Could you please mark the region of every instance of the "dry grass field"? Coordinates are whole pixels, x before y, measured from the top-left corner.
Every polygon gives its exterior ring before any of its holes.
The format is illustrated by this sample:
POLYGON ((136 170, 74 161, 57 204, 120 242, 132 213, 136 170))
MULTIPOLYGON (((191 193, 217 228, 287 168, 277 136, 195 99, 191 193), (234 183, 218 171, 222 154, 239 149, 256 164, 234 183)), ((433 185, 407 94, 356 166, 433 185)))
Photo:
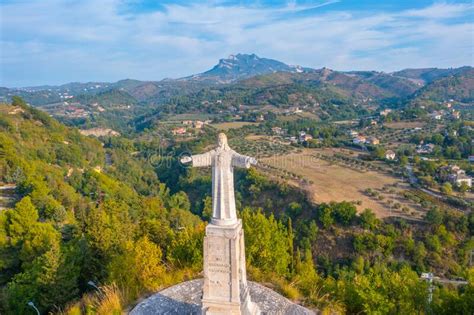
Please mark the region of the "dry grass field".
POLYGON ((420 127, 420 128, 426 125, 426 123, 419 121, 415 121, 411 122, 395 122, 385 123, 384 126, 385 126, 392 129, 411 129, 420 127))
POLYGON ((317 120, 319 120, 319 116, 316 115, 316 114, 309 112, 301 112, 303 113, 299 113, 291 115, 285 116, 281 116, 279 119, 282 121, 294 121, 303 118, 307 118, 317 120))
POLYGON ((235 129, 240 128, 247 125, 256 125, 259 123, 249 122, 226 122, 222 123, 212 124, 210 125, 219 130, 225 131, 231 129, 235 129))
POLYGON ((262 162, 278 169, 288 171, 304 178, 308 182, 304 185, 298 184, 297 180, 289 180, 290 183, 299 185, 308 191, 313 200, 317 203, 335 201, 361 201, 357 207, 359 212, 366 208, 372 209, 379 218, 395 215, 399 216, 414 217, 419 217, 418 206, 401 197, 398 193, 409 188, 407 184, 400 179, 385 173, 377 171, 361 170, 348 167, 328 160, 315 157, 315 153, 321 153, 327 156, 338 151, 328 149, 324 150, 306 149, 302 152, 262 159, 262 162), (381 194, 383 199, 369 196, 366 192, 367 187, 381 194), (400 203, 400 208, 405 207, 409 209, 407 213, 403 213, 399 210, 391 209, 395 203, 400 203))

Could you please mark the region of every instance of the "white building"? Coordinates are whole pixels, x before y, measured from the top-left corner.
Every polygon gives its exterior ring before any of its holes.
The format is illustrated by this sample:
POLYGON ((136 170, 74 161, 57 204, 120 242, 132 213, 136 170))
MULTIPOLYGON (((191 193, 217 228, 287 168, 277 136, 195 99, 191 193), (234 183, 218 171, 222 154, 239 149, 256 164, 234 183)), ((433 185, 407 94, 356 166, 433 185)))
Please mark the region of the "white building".
POLYGON ((461 173, 462 174, 452 174, 448 177, 451 183, 455 185, 460 186, 464 183, 466 183, 468 187, 472 187, 472 179, 471 177, 461 173))
POLYGON ((441 120, 443 115, 443 112, 439 111, 435 111, 427 115, 433 119, 437 120, 441 120))
POLYGON ((394 160, 396 157, 396 153, 394 151, 390 150, 388 150, 387 152, 386 150, 385 157, 388 160, 394 160))
POLYGON ((432 153, 432 152, 434 148, 434 144, 425 144, 421 145, 418 145, 416 149, 416 152, 420 154, 427 154, 432 153))
POLYGON ((305 132, 304 131, 300 131, 299 137, 299 141, 302 142, 308 141, 313 139, 313 137, 305 132))
POLYGON ((273 134, 278 135, 282 135, 286 132, 280 127, 273 127, 272 130, 273 134))
POLYGON ((393 111, 390 109, 386 109, 380 112, 381 117, 382 116, 386 116, 393 111))
POLYGON ((451 166, 446 166, 442 168, 443 173, 442 173, 441 177, 450 182, 454 185, 460 186, 464 183, 466 183, 468 187, 472 187, 472 177, 468 176, 465 171, 458 166, 456 165, 449 165, 451 166))

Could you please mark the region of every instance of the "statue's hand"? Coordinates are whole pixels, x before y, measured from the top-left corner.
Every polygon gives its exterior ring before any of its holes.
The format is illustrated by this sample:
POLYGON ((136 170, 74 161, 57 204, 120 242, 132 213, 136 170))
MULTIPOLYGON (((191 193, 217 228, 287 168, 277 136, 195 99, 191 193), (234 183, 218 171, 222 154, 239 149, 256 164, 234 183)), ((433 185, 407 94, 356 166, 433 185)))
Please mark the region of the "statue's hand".
POLYGON ((185 156, 181 158, 180 161, 181 163, 186 164, 192 161, 192 157, 188 156, 185 156))

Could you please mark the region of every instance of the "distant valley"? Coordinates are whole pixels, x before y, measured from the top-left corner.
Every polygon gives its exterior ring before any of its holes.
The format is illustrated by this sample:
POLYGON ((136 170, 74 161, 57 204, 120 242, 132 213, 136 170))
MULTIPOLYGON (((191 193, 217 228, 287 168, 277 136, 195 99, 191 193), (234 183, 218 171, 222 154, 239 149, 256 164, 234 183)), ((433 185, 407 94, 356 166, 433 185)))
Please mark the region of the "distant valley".
POLYGON ((70 83, 58 86, 41 86, 12 89, 0 87, 0 101, 7 102, 14 95, 19 95, 30 104, 46 111, 64 122, 81 127, 108 127, 121 130, 143 126, 159 117, 187 113, 212 115, 218 120, 251 120, 267 111, 280 114, 297 109, 302 109, 322 119, 349 119, 381 107, 422 106, 451 101, 469 105, 474 102, 474 69, 470 67, 443 69, 432 68, 418 69, 406 69, 391 73, 372 71, 337 71, 326 68, 316 69, 288 65, 279 61, 260 57, 253 54, 236 54, 220 60, 211 70, 179 79, 166 79, 159 81, 143 81, 127 79, 112 83, 106 82, 70 83))

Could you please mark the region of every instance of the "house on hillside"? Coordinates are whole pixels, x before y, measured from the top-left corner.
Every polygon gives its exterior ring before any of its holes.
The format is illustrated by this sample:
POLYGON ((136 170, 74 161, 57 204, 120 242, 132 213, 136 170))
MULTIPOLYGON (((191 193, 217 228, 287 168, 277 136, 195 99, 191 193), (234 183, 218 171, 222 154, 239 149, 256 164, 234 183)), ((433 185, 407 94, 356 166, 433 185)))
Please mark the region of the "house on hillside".
POLYGON ((274 127, 271 129, 273 134, 278 135, 282 135, 286 132, 280 127, 274 127))
POLYGON ((369 137, 366 141, 367 144, 376 145, 380 144, 380 140, 378 138, 374 137, 369 137))
POLYGON ((178 127, 180 128, 176 128, 172 130, 172 133, 175 135, 182 135, 186 134, 186 128, 182 127, 178 127))
POLYGON ((429 154, 433 152, 434 148, 434 144, 422 144, 417 146, 416 151, 419 154, 429 154))
POLYGON ((366 141, 367 140, 366 137, 362 136, 363 135, 359 135, 354 138, 353 139, 353 143, 356 144, 364 144, 366 141))
POLYGON ((385 154, 385 158, 388 160, 394 160, 396 158, 396 154, 395 152, 391 150, 387 150, 385 154))
POLYGON ((204 127, 204 122, 199 120, 198 120, 196 121, 195 121, 193 125, 194 127, 194 128, 198 129, 202 129, 203 125, 204 127))
POLYGON ((301 142, 305 142, 313 139, 313 137, 305 132, 304 131, 300 131, 299 137, 299 141, 301 142))
POLYGON ((435 111, 433 112, 428 114, 429 117, 436 120, 441 120, 443 115, 443 112, 439 111, 435 111))
POLYGON ((458 175, 453 175, 450 181, 455 185, 460 186, 464 183, 469 187, 472 187, 472 177, 469 176, 465 174, 460 174, 458 175))
POLYGON ((298 141, 296 137, 295 136, 291 136, 291 137, 284 138, 290 141, 290 143, 297 143, 298 141))
POLYGON ((470 155, 468 158, 468 161, 472 163, 474 163, 474 155, 470 155))
POLYGON ((442 180, 448 181, 454 185, 460 186, 462 183, 466 183, 468 187, 472 187, 472 177, 468 176, 465 171, 458 166, 456 165, 448 165, 448 166, 441 167, 439 171, 440 175, 439 175, 442 180))
POLYGON ((460 119, 461 115, 459 111, 457 111, 453 110, 451 114, 452 118, 455 119, 460 119))
POLYGON ((386 109, 380 112, 380 116, 386 116, 392 112, 392 110, 390 109, 386 109))

